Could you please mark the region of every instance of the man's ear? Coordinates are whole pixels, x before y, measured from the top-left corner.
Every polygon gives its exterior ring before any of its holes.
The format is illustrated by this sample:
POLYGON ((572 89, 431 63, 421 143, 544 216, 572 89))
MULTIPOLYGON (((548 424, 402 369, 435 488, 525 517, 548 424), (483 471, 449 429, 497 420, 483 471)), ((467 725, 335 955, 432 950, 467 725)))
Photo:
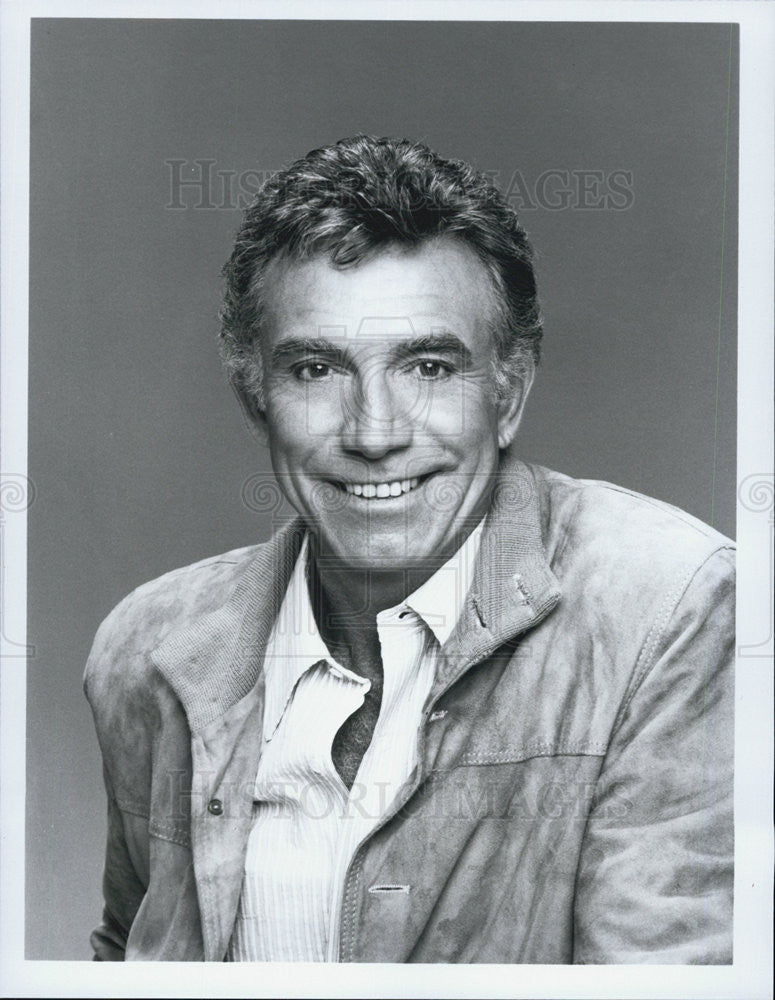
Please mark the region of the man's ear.
POLYGON ((231 386, 238 401, 250 433, 260 441, 264 446, 268 446, 269 438, 268 427, 264 411, 259 407, 258 402, 254 395, 246 393, 244 390, 231 386))
POLYGON ((514 379, 511 391, 499 402, 498 427, 498 443, 501 450, 508 448, 514 440, 521 421, 527 399, 531 390, 535 374, 535 368, 532 361, 525 364, 522 374, 514 379))

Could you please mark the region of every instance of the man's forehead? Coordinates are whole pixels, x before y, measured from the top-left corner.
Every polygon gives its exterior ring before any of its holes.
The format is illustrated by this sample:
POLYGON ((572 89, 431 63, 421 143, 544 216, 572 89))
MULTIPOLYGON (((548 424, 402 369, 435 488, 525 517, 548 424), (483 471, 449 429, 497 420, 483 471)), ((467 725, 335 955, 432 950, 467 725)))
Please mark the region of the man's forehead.
POLYGON ((389 312, 390 305, 386 305, 385 314, 360 315, 356 313, 349 318, 332 311, 310 309, 293 312, 293 323, 283 323, 282 335, 293 336, 301 332, 306 335, 323 337, 332 342, 343 340, 382 340, 401 339, 439 335, 455 335, 457 324, 449 318, 443 319, 435 310, 416 311, 395 315, 389 312))
POLYGON ((414 291, 399 288, 391 289, 384 287, 378 290, 360 289, 356 286, 343 286, 341 299, 335 299, 328 295, 315 295, 313 289, 310 298, 293 297, 287 302, 288 310, 301 318, 331 315, 336 316, 343 308, 347 309, 360 300, 367 299, 372 308, 370 315, 375 318, 389 320, 396 318, 397 314, 395 307, 397 301, 409 309, 403 309, 402 314, 408 313, 419 318, 431 318, 441 312, 455 308, 455 302, 451 296, 440 294, 429 289, 414 291))
POLYGON ((451 333, 478 326, 482 318, 492 316, 493 289, 486 271, 470 249, 456 241, 432 244, 413 251, 385 251, 353 267, 337 268, 326 258, 318 257, 303 261, 279 261, 271 267, 263 284, 266 315, 276 334, 294 327, 309 336, 325 328, 327 336, 343 338, 428 335, 440 329, 451 333))

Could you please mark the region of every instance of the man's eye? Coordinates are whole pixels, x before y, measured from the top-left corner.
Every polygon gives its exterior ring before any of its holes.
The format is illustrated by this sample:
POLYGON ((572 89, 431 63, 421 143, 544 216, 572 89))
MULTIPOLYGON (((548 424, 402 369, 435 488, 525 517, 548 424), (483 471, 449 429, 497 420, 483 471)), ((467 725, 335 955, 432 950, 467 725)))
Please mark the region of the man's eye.
POLYGON ((309 361, 300 364, 295 367, 293 371, 295 376, 301 380, 306 381, 311 381, 327 379, 331 375, 333 370, 331 366, 323 362, 315 362, 309 361))
POLYGON ((415 370, 421 379, 428 380, 438 380, 447 377, 451 372, 451 368, 442 362, 435 360, 423 360, 415 365, 415 370))

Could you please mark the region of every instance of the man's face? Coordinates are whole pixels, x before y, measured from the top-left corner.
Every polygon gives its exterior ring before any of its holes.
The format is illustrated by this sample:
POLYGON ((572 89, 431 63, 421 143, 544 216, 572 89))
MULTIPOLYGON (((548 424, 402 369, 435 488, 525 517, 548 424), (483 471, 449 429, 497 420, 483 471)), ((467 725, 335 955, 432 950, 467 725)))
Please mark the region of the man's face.
POLYGON ((388 250, 352 269, 337 270, 325 258, 274 264, 266 281, 266 317, 263 347, 265 412, 262 419, 278 481, 290 502, 320 539, 322 551, 353 567, 392 571, 446 559, 487 510, 500 450, 514 437, 528 386, 516 386, 513 397, 499 405, 494 396, 492 373, 495 352, 489 322, 493 314, 493 291, 486 271, 469 247, 457 240, 448 238, 422 244, 416 251, 388 250))

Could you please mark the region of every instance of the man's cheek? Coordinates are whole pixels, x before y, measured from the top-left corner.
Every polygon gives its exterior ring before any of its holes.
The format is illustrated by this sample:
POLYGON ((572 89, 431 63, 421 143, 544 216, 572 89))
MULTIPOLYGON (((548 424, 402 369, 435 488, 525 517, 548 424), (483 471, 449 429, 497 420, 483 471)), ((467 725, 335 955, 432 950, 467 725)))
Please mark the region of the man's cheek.
POLYGON ((426 430, 452 444, 457 440, 475 437, 483 444, 497 433, 497 410, 488 399, 483 398, 483 393, 477 385, 462 385, 447 393, 436 395, 427 411, 426 430))

